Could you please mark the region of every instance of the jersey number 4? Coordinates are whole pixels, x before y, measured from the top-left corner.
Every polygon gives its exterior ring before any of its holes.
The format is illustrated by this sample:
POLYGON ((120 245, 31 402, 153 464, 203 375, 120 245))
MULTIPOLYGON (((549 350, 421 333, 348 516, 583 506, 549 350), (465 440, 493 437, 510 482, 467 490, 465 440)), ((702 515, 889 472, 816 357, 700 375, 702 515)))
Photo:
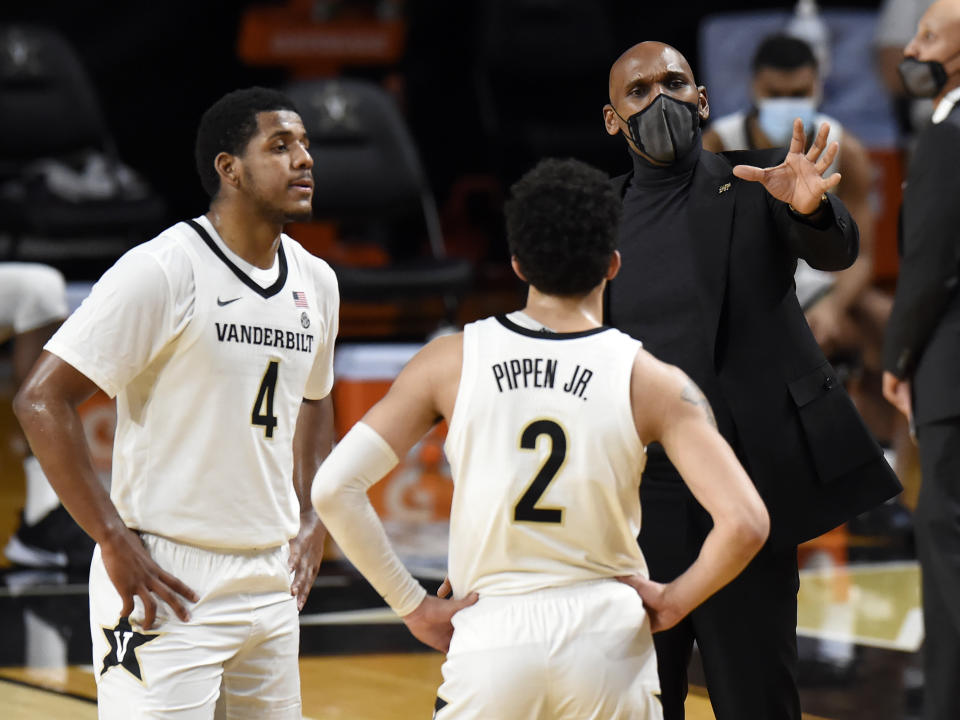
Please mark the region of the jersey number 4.
POLYGON ((562 427, 553 420, 540 419, 532 422, 524 429, 520 439, 520 449, 535 450, 540 436, 545 435, 550 439, 551 445, 550 454, 541 466, 534 479, 515 505, 513 515, 515 521, 533 522, 559 524, 563 522, 564 508, 540 508, 535 506, 565 462, 567 447, 566 435, 562 427))
POLYGON ((251 415, 251 423, 256 426, 263 426, 266 438, 272 438, 275 429, 279 422, 274 412, 274 401, 278 375, 279 361, 271 360, 268 364, 258 391, 251 415))

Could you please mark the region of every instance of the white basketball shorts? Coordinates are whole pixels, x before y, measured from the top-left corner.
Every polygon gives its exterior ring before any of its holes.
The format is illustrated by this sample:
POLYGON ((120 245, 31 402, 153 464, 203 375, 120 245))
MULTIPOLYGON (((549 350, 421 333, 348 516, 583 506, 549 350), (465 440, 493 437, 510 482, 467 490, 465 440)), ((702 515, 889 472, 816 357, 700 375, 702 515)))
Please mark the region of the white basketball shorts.
POLYGON ((442 671, 443 681, 438 691, 434 720, 662 720, 656 659, 648 618, 640 598, 633 589, 614 580, 603 580, 509 596, 482 596, 477 603, 453 616, 454 634, 442 671))
POLYGON ((290 595, 291 575, 287 566, 289 551, 287 546, 265 550, 221 552, 186 545, 144 533, 143 542, 156 563, 191 588, 201 597, 195 605, 185 601, 191 617, 187 624, 179 620, 166 603, 158 599, 157 618, 151 630, 142 629, 143 607, 138 597, 129 621, 118 616, 123 605, 103 566, 99 545, 95 551, 90 572, 90 603, 94 669, 97 681, 100 720, 138 720, 145 719, 212 720, 222 685, 222 704, 229 719, 301 720, 301 709, 298 659, 299 619, 295 599, 290 595))

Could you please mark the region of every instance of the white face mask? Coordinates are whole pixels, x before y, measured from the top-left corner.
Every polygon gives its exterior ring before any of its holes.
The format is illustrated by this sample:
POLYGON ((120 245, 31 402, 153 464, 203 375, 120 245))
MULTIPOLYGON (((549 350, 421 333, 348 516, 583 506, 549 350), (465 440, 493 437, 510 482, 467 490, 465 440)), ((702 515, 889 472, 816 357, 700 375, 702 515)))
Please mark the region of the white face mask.
POLYGON ((770 141, 778 146, 784 146, 789 144, 792 136, 794 119, 798 117, 802 120, 805 134, 813 125, 818 103, 816 97, 779 97, 759 99, 756 104, 758 112, 757 119, 761 129, 770 141))

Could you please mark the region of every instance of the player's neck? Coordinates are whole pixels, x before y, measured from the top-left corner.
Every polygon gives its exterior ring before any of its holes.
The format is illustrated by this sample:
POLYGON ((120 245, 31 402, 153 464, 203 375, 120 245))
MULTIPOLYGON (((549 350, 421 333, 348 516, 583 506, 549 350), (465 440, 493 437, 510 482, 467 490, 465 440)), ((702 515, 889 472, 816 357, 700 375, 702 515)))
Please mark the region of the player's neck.
POLYGON ((274 221, 266 219, 260 214, 252 211, 244 206, 233 203, 214 202, 206 215, 226 245, 236 254, 256 267, 268 269, 273 266, 280 240, 282 225, 274 221))
POLYGON ((604 285, 600 285, 585 296, 566 297, 544 294, 533 287, 529 288, 527 302, 522 311, 533 319, 557 332, 578 332, 602 326, 603 308, 602 299, 604 285))

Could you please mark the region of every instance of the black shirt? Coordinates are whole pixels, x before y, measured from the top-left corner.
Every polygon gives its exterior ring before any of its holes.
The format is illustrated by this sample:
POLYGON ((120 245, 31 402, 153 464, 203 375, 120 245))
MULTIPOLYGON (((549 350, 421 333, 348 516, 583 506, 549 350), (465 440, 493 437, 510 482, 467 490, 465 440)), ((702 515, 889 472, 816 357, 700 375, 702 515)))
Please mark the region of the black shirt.
POLYGON ((710 239, 694 237, 689 220, 691 182, 701 151, 699 137, 693 148, 673 164, 665 167, 654 166, 631 151, 633 162, 633 175, 626 190, 619 236, 619 248, 623 263, 621 271, 610 287, 608 322, 637 339, 657 358, 680 367, 696 382, 711 403, 721 432, 731 443, 735 436, 733 422, 722 394, 712 359, 712 337, 706 337, 695 262, 699 244, 710 239))

